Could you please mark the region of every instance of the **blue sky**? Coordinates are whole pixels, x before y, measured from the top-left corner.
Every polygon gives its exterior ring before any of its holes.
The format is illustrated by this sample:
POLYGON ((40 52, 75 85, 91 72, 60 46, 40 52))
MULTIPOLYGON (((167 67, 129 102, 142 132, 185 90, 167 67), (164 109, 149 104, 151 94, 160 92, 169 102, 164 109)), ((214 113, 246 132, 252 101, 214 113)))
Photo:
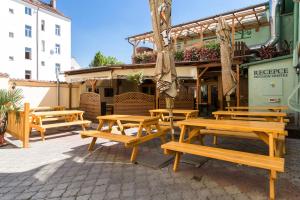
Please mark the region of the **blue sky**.
MULTIPOLYGON (((62 0, 57 0, 57 8, 72 19, 72 54, 78 61, 82 67, 87 67, 96 52, 100 51, 109 56, 114 56, 121 61, 127 63, 131 63, 132 46, 124 39, 128 36, 146 32, 151 30, 151 21, 148 0, 62 0)), ((172 23, 173 25, 190 21, 209 16, 259 3, 266 2, 266 0, 205 0, 173 0, 172 23)))

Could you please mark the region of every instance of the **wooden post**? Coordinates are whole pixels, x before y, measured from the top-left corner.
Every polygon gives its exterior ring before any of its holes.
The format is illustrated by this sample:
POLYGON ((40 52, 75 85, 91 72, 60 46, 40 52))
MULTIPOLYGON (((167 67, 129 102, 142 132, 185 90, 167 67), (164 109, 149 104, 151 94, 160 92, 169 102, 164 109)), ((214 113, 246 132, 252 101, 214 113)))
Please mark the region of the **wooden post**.
POLYGON ((25 103, 24 106, 24 117, 23 132, 24 136, 23 134, 23 148, 28 148, 29 146, 29 140, 30 128, 29 119, 30 105, 29 103, 25 103))
POLYGON ((72 83, 71 83, 68 85, 69 89, 69 109, 73 108, 72 107, 72 83))
POLYGON ((235 20, 233 17, 232 22, 232 39, 231 37, 232 43, 232 55, 234 58, 235 46, 235 20))
POLYGON ((199 78, 200 80, 199 75, 199 70, 197 67, 197 74, 196 78, 197 76, 196 85, 196 108, 198 111, 198 106, 200 102, 199 99, 199 90, 200 82, 199 78))
POLYGON ((159 101, 160 93, 158 89, 154 90, 156 91, 155 98, 156 98, 155 103, 155 108, 158 109, 159 109, 159 101))
POLYGON ((236 94, 237 106, 240 106, 240 67, 238 64, 236 67, 237 82, 236 94))
POLYGON ((218 76, 218 98, 220 105, 219 103, 220 109, 221 110, 223 110, 224 106, 223 101, 223 91, 222 78, 221 74, 219 75, 218 76))

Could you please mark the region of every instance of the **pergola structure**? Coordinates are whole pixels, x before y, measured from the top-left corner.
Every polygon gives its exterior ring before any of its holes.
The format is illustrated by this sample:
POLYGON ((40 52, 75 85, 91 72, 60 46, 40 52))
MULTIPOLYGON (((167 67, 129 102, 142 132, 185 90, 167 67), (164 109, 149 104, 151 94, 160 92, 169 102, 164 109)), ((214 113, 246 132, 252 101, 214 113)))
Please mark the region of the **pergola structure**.
MULTIPOLYGON (((172 37, 175 47, 179 39, 180 40, 186 40, 189 38, 203 38, 211 36, 215 36, 215 31, 218 23, 218 19, 220 16, 224 17, 226 21, 232 30, 232 34, 233 48, 235 44, 234 45, 235 32, 237 31, 254 28, 258 30, 261 26, 269 26, 269 22, 266 13, 268 9, 268 4, 264 3, 258 5, 247 7, 242 9, 236 10, 205 18, 193 21, 186 23, 176 25, 172 27, 171 37, 172 37)), ((141 42, 149 42, 154 44, 153 36, 153 32, 149 32, 140 34, 128 37, 127 39, 129 43, 133 45, 134 50, 133 52, 133 56, 137 55, 136 54, 136 49, 141 42)))

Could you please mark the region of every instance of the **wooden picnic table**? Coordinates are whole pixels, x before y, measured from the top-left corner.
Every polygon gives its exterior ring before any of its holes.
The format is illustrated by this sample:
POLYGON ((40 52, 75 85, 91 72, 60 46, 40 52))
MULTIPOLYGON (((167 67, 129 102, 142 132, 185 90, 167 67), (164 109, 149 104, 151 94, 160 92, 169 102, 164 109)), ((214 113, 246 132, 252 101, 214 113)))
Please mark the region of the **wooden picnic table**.
POLYGON ((36 112, 32 112, 31 115, 32 118, 30 124, 31 129, 33 128, 37 130, 41 133, 42 140, 46 140, 44 134, 46 130, 46 129, 51 128, 62 127, 76 125, 81 125, 83 129, 84 130, 85 130, 85 126, 91 123, 90 121, 86 120, 83 119, 83 115, 84 111, 78 110, 64 110, 60 111, 50 111, 36 112), (46 124, 43 124, 44 121, 51 122, 61 120, 62 118, 65 122, 58 122, 46 124))
POLYGON ((97 138, 102 138, 124 143, 126 147, 133 147, 131 158, 131 162, 135 162, 138 150, 138 145, 158 137, 162 139, 162 143, 165 143, 165 134, 171 129, 168 127, 160 127, 159 122, 159 117, 142 116, 122 115, 107 115, 105 116, 100 116, 96 118, 100 121, 98 127, 96 131, 81 131, 81 135, 83 138, 88 137, 93 137, 93 138, 89 146, 89 151, 93 151, 97 138), (138 123, 138 130, 135 136, 130 135, 126 135, 124 127, 122 123, 128 123, 126 122, 138 123), (114 125, 117 125, 121 132, 121 134, 116 134, 111 132, 114 125), (108 129, 104 131, 103 127, 106 122, 108 125, 108 129), (146 134, 144 136, 142 131, 145 130, 146 134), (156 129, 153 131, 153 127, 156 129))
POLYGON ((178 142, 172 141, 161 146, 164 149, 166 154, 176 153, 173 170, 177 171, 180 158, 182 153, 192 154, 211 158, 260 168, 270 170, 270 199, 275 199, 275 186, 276 172, 284 172, 284 159, 275 156, 275 152, 277 148, 277 139, 282 135, 286 135, 285 128, 285 124, 280 122, 245 121, 239 120, 223 120, 201 119, 190 119, 186 120, 180 121, 177 123, 180 125, 181 129, 180 137, 178 142), (207 129, 231 131, 241 131, 247 133, 253 133, 258 135, 269 147, 269 155, 262 155, 231 150, 214 147, 203 146, 203 140, 204 135, 200 134, 202 129, 207 129), (200 144, 192 144, 196 139, 200 139, 200 144), (188 134, 185 133, 189 130, 188 134))
POLYGON ((51 106, 53 107, 49 106, 43 106, 45 107, 40 107, 30 108, 30 112, 35 112, 50 111, 58 111, 65 110, 65 107, 63 106, 51 106))
MULTIPOLYGON (((198 116, 198 110, 194 110, 178 109, 172 109, 173 114, 176 115, 183 115, 182 117, 178 116, 174 116, 174 119, 185 119, 194 118, 198 116)), ((154 109, 149 111, 152 117, 155 116, 160 116, 163 121, 166 121, 168 118, 168 116, 164 116, 164 114, 169 114, 169 110, 167 109, 154 109)))
POLYGON ((288 106, 240 106, 238 107, 226 107, 227 110, 230 111, 247 110, 245 111, 254 110, 268 110, 274 112, 282 112, 286 110, 288 110, 288 106))
POLYGON ((220 119, 223 117, 233 119, 255 120, 259 120, 274 121, 284 122, 284 118, 287 117, 287 114, 282 112, 258 112, 240 111, 217 111, 212 113, 215 117, 216 119, 220 119))

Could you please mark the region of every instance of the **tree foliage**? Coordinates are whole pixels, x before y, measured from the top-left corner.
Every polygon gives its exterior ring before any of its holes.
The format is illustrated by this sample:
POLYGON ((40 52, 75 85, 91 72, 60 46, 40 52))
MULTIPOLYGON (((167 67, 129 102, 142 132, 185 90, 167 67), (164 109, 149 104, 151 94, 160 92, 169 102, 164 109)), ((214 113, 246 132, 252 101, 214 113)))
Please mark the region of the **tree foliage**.
POLYGON ((95 55, 89 66, 91 67, 95 67, 111 65, 118 64, 122 64, 122 62, 118 61, 115 57, 109 56, 107 56, 103 55, 99 50, 95 55))

